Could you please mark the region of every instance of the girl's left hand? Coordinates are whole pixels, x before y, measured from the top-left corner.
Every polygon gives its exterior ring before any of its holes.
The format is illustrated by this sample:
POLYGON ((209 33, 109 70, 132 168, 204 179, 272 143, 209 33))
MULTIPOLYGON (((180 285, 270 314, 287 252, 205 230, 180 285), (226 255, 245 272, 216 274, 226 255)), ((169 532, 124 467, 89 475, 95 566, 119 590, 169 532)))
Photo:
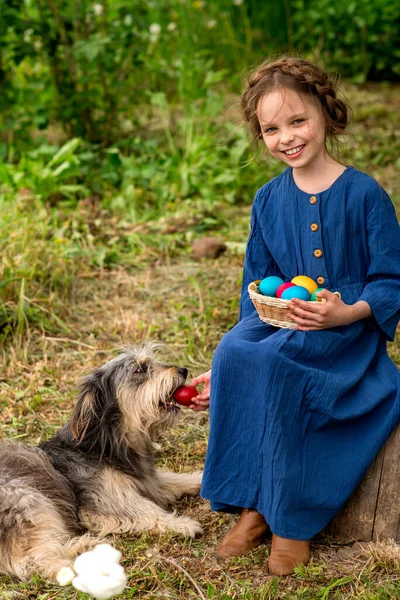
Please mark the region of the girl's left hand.
POLYGON ((288 304, 289 314, 297 326, 297 329, 302 331, 319 330, 338 326, 347 325, 355 320, 352 305, 345 304, 337 295, 327 290, 323 290, 316 295, 326 299, 326 303, 312 303, 293 298, 288 304))

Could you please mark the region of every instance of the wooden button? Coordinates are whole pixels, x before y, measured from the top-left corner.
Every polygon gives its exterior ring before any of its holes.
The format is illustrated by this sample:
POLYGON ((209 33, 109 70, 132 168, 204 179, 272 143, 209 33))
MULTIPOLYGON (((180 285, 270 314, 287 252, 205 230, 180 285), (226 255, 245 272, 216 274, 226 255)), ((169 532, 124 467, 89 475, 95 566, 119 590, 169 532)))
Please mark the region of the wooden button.
POLYGON ((316 249, 314 252, 314 256, 318 258, 322 257, 322 255, 323 253, 321 249, 316 249))
POLYGON ((325 282, 325 278, 321 276, 317 278, 317 282, 319 285, 323 285, 325 282))
POLYGON ((310 227, 313 232, 314 232, 318 231, 319 227, 317 223, 312 223, 310 227))
POLYGON ((311 196, 310 199, 310 203, 312 204, 316 204, 317 202, 317 197, 315 196, 311 196))

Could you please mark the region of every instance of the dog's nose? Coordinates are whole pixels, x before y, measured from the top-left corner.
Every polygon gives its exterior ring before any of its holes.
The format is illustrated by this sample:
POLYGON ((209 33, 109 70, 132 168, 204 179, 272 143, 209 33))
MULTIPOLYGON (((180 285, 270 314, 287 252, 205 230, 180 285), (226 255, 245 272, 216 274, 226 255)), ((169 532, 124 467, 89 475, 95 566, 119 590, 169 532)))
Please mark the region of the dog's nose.
POLYGON ((187 374, 188 376, 188 370, 185 368, 178 368, 178 373, 184 377, 186 380, 187 374))

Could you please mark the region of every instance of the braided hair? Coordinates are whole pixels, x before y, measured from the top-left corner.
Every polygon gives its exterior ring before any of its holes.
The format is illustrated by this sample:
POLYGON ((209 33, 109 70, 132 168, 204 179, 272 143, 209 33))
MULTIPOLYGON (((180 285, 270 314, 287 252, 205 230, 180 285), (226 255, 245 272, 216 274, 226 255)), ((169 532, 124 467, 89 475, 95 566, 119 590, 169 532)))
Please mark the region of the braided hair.
POLYGON ((314 64, 303 59, 292 57, 286 57, 277 60, 264 62, 256 70, 251 73, 241 99, 241 107, 244 120, 249 126, 253 140, 257 145, 262 136, 262 132, 257 113, 258 104, 263 96, 278 89, 290 89, 314 101, 320 108, 324 117, 326 138, 334 145, 338 135, 343 134, 350 121, 350 108, 340 99, 336 95, 337 91, 336 82, 330 78, 324 71, 314 64))

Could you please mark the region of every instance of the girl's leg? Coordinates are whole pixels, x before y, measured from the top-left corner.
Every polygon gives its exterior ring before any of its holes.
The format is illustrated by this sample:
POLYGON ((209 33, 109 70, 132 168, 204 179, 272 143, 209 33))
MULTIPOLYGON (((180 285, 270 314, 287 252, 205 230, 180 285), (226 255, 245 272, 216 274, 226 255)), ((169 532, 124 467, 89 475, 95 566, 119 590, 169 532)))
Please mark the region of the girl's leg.
MULTIPOLYGON (((219 559, 224 559, 241 556, 252 550, 261 543, 270 530, 270 528, 264 517, 256 509, 244 508, 237 522, 231 530, 224 537, 217 550, 217 555, 219 559)), ((239 340, 249 342, 257 343, 274 333, 275 329, 262 322, 256 313, 245 319, 236 325, 232 331, 225 337, 223 346, 230 352, 230 340, 239 340)), ((237 366, 241 369, 241 363, 237 366)))

